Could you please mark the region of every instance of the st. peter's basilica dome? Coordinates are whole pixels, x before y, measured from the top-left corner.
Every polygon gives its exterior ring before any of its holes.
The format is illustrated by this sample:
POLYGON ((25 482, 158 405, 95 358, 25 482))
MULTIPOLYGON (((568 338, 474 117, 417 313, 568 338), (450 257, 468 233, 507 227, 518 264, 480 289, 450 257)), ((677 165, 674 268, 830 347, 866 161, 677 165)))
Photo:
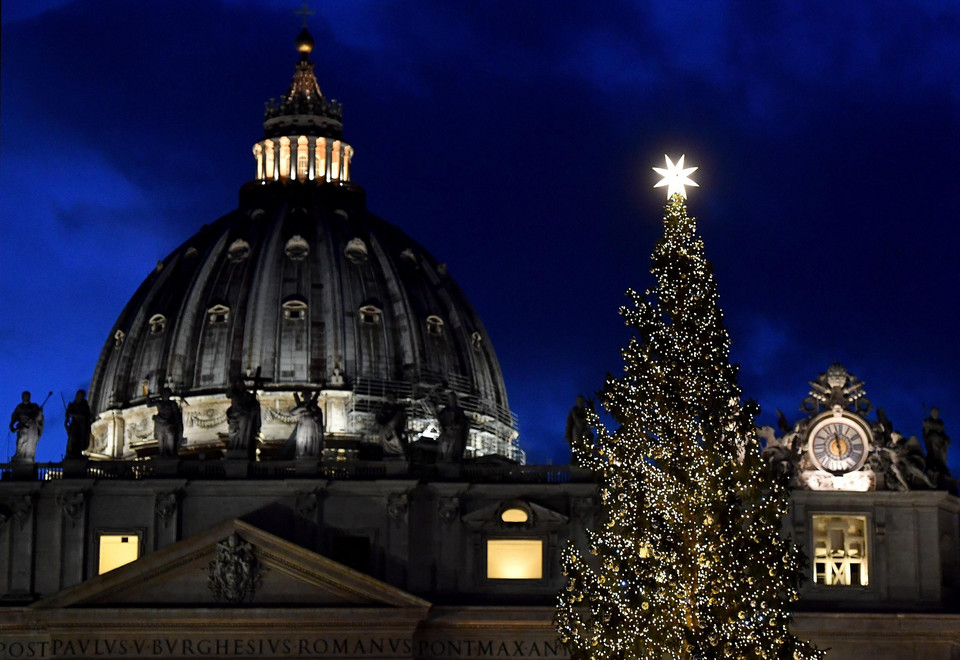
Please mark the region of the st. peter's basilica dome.
POLYGON ((89 389, 93 414, 99 414, 90 455, 95 458, 128 458, 145 451, 152 440, 151 399, 167 386, 183 404, 185 450, 215 447, 226 436, 227 391, 233 381, 244 378, 257 390, 263 414, 261 457, 287 440, 297 421, 290 416, 294 392, 318 392, 330 447, 370 444, 376 433, 375 416, 389 396, 406 408, 410 439, 437 437, 437 413, 453 392, 470 423, 466 456, 498 455, 523 462, 500 368, 486 331, 465 295, 436 259, 401 230, 366 211, 364 190, 350 181, 351 146, 342 139, 341 107, 321 94, 309 56, 314 43, 305 29, 296 40, 300 58, 288 93, 266 108, 263 138, 253 146, 257 177, 241 188, 239 208, 200 229, 157 266, 131 298, 115 324, 102 351, 89 389))

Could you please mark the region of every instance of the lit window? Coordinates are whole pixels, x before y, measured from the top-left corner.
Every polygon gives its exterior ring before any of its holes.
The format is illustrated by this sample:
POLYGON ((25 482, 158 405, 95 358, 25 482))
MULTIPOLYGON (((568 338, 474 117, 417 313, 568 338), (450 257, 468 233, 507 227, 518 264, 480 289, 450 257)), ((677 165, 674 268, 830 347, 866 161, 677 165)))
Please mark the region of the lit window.
POLYGON ((326 142, 324 138, 318 138, 316 142, 315 151, 315 178, 322 180, 326 180, 326 142))
POLYGON ((382 312, 379 308, 373 305, 363 305, 359 311, 361 323, 367 325, 380 325, 382 312))
POLYGON ((341 145, 340 141, 334 141, 331 154, 331 171, 330 176, 331 180, 335 180, 340 179, 340 159, 341 145))
POLYGON ((488 539, 487 544, 487 579, 541 579, 543 574, 543 541, 539 539, 488 539))
POLYGON ((267 140, 265 143, 265 168, 266 178, 276 179, 275 170, 275 155, 274 140, 267 140))
POLYGON ((290 139, 286 137, 280 137, 280 177, 285 179, 290 177, 291 171, 290 139))
POLYGON ((211 325, 226 325, 229 321, 230 308, 222 304, 215 304, 208 309, 208 318, 211 325))
POLYGON ((434 336, 438 336, 442 335, 444 322, 441 318, 435 315, 429 315, 426 320, 428 333, 434 336))
POLYGON ((257 164, 257 179, 261 181, 264 177, 263 149, 261 144, 257 143, 258 144, 254 145, 253 151, 257 164))
POLYGON ((502 522, 509 523, 524 523, 528 522, 529 518, 528 512, 520 508, 513 507, 506 509, 502 512, 500 517, 502 522))
POLYGON ((814 580, 815 584, 849 586, 868 586, 868 547, 866 534, 867 522, 865 516, 813 515, 814 580))
POLYGON ((301 136, 298 138, 297 149, 297 179, 303 181, 307 179, 308 171, 309 154, 308 151, 308 140, 305 136, 301 136))
POLYGON ((102 574, 134 561, 139 558, 139 536, 135 534, 100 534, 99 539, 99 559, 98 574, 102 574))

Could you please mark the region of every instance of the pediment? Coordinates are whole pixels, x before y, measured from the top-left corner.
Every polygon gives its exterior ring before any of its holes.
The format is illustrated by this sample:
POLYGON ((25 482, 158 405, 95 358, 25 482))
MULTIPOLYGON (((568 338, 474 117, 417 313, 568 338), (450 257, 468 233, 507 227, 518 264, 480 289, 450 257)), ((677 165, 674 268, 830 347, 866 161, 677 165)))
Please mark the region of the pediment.
POLYGON ((91 607, 211 607, 238 606, 270 607, 429 608, 431 604, 411 594, 239 520, 231 520, 158 551, 144 555, 138 560, 69 588, 33 604, 32 609, 91 607))

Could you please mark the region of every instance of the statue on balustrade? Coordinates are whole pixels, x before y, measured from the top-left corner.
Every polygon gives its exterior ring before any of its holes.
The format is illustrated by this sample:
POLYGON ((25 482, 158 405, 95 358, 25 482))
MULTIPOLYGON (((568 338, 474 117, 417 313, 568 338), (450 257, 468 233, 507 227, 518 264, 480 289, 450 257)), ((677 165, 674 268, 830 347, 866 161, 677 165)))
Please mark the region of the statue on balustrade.
POLYGON ((440 434, 438 439, 439 461, 448 462, 458 463, 462 462, 467 442, 469 427, 467 418, 463 409, 459 406, 456 394, 451 391, 448 395, 448 404, 438 414, 438 420, 440 428, 440 434))
POLYGON ((403 457, 407 455, 408 445, 406 430, 407 418, 404 406, 398 403, 396 393, 388 392, 384 403, 376 417, 379 441, 385 457, 403 457))
POLYGON ((90 441, 92 418, 90 407, 85 397, 85 391, 81 389, 76 392, 75 399, 66 405, 64 425, 67 433, 67 441, 65 459, 78 459, 83 457, 83 451, 87 449, 90 441))
POLYGON ((9 429, 17 435, 17 445, 15 455, 11 458, 15 462, 33 462, 35 457, 38 442, 43 430, 44 422, 43 405, 39 405, 31 401, 31 393, 25 390, 22 394, 22 401, 16 407, 12 414, 9 429))
POLYGON ((249 460, 256 460, 256 454, 261 423, 261 416, 260 405, 255 393, 247 388, 243 380, 238 377, 227 390, 227 396, 232 402, 226 413, 228 424, 228 451, 244 451, 249 460))
POLYGON ((159 456, 166 457, 177 456, 183 437, 183 425, 182 412, 176 401, 172 399, 172 390, 168 387, 162 387, 159 397, 148 397, 147 404, 157 407, 157 414, 153 415, 154 427, 154 436, 157 442, 159 456))
POLYGON ((566 422, 565 439, 571 449, 573 465, 582 465, 583 461, 593 450, 593 434, 588 425, 588 403, 584 396, 577 396, 575 405, 569 412, 566 422))
POLYGON ((297 425, 295 433, 295 458, 315 458, 320 456, 323 448, 324 428, 324 422, 323 413, 318 403, 320 393, 304 390, 302 394, 294 392, 294 397, 296 404, 291 410, 291 415, 297 419, 297 425))
POLYGON ((952 477, 947 462, 947 458, 950 441, 945 432, 944 424, 939 415, 939 409, 931 406, 929 417, 923 422, 923 437, 927 452, 926 465, 928 475, 938 488, 947 490, 955 494, 958 487, 958 480, 952 477))

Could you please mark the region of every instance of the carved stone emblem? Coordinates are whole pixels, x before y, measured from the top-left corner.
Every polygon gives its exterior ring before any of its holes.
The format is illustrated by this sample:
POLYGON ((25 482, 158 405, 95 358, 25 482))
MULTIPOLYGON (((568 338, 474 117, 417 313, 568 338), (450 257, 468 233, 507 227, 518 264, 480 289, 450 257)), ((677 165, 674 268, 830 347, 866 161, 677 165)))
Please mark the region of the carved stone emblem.
POLYGON ((177 510, 178 504, 178 497, 179 493, 176 491, 160 492, 156 495, 155 512, 162 521, 164 527, 167 527, 173 518, 177 510))
POLYGON ((208 575, 208 586, 217 601, 232 603, 239 603, 252 598, 260 584, 265 570, 260 564, 254 552, 253 546, 234 532, 227 539, 216 544, 216 557, 205 570, 208 575))
POLYGON ((459 512, 459 499, 456 497, 447 497, 445 498, 441 498, 438 503, 438 513, 441 520, 445 523, 451 523, 457 519, 459 512))
POLYGON ((85 494, 83 490, 77 490, 75 491, 66 491, 62 492, 57 495, 57 501, 61 508, 63 513, 71 522, 71 527, 76 527, 80 521, 83 513, 85 502, 85 494))
POLYGON ((308 519, 312 518, 317 509, 317 493, 312 492, 300 492, 296 494, 296 500, 295 509, 298 516, 308 519))
POLYGON ((866 398, 863 383, 852 374, 848 373, 844 367, 838 363, 833 363, 825 373, 820 374, 817 380, 809 383, 811 387, 810 394, 803 402, 803 409, 809 413, 813 413, 823 410, 830 410, 833 406, 838 405, 842 408, 853 410, 864 417, 872 408, 871 402, 866 398))
POLYGON ((23 530, 27 522, 31 519, 33 508, 33 504, 36 494, 34 493, 20 495, 11 497, 8 501, 8 507, 12 514, 13 518, 17 521, 19 529, 23 530))
POLYGON ((388 496, 387 505, 387 511, 391 518, 400 518, 406 515, 408 505, 408 497, 406 493, 392 493, 388 496))

